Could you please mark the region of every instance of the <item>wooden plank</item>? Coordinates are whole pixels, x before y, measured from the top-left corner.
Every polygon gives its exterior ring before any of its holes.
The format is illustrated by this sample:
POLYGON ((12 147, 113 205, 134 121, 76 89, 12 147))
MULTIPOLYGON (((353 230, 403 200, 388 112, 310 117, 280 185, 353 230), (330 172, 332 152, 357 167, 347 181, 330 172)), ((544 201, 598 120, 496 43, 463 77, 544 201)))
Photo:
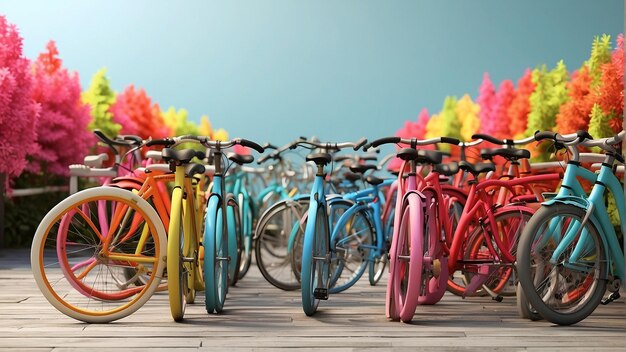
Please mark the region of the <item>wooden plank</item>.
POLYGON ((51 306, 38 290, 33 280, 27 250, 0 251, 0 349, 29 349, 39 351, 83 351, 87 349, 127 351, 150 349, 174 351, 208 350, 249 351, 264 351, 284 349, 339 351, 394 350, 402 351, 461 350, 489 351, 546 350, 622 350, 626 343, 626 305, 622 299, 607 306, 600 306, 594 314, 576 326, 556 327, 546 322, 533 322, 517 318, 514 297, 506 297, 501 304, 486 298, 464 299, 448 294, 436 306, 419 306, 411 325, 388 321, 384 315, 385 281, 374 287, 363 281, 344 293, 331 296, 329 300, 321 302, 319 314, 308 318, 302 311, 299 292, 283 292, 267 284, 254 266, 237 286, 230 289, 224 314, 210 315, 204 310, 202 292, 198 295, 197 304, 188 305, 184 323, 175 323, 170 318, 167 293, 156 293, 147 304, 131 316, 110 324, 85 324, 64 316, 51 306))

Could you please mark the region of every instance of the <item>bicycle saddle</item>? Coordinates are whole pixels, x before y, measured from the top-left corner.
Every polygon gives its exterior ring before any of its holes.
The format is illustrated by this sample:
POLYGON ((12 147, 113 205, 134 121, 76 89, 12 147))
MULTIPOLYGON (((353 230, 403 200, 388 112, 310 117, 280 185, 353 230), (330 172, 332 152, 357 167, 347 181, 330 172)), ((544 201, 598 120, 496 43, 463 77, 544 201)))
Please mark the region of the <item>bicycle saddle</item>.
POLYGON ((313 154, 308 154, 306 157, 306 161, 313 161, 315 164, 320 165, 325 165, 329 163, 332 159, 331 155, 327 153, 311 153, 313 154))
POLYGON ((180 164, 187 164, 195 157, 204 158, 204 153, 197 151, 193 149, 188 149, 176 150, 169 148, 164 148, 162 151, 162 159, 168 162, 171 161, 176 161, 180 164))
POLYGON ((459 166, 456 162, 452 162, 448 164, 438 164, 434 166, 434 171, 441 175, 446 176, 451 176, 456 174, 459 170, 459 166))
POLYGON ((350 172, 345 172, 344 175, 345 179, 351 182, 353 182, 357 181, 361 179, 361 175, 356 173, 350 172))
POLYGON ((254 159, 255 158, 251 155, 243 155, 231 152, 227 154, 228 159, 240 165, 247 164, 251 163, 254 159))
POLYGON ((374 176, 368 176, 366 179, 367 182, 372 185, 378 185, 385 181, 384 180, 376 177, 374 176))
POLYGON ((185 173, 188 177, 192 177, 197 174, 204 174, 205 172, 205 166, 201 164, 194 163, 190 163, 186 165, 185 169, 185 173))
POLYGON ((491 163, 481 163, 473 164, 466 161, 462 161, 458 163, 458 167, 463 170, 471 173, 475 175, 479 174, 484 173, 495 170, 495 165, 491 163))
POLYGON ((507 148, 497 148, 493 149, 481 149, 481 157, 484 159, 491 159, 495 156, 500 156, 510 160, 525 159, 530 158, 530 153, 527 149, 507 148))
POLYGON ((364 165, 358 164, 357 165, 353 165, 349 167, 350 170, 355 173, 364 173, 369 170, 373 170, 377 169, 377 165, 367 164, 362 164, 364 165))

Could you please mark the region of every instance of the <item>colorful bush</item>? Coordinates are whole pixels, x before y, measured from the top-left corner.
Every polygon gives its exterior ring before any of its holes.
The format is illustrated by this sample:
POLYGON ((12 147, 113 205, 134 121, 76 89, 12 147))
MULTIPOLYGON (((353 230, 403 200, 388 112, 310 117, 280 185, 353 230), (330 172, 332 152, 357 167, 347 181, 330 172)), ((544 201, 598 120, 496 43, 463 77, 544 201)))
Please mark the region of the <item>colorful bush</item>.
POLYGON ((29 68, 29 61, 22 56, 22 40, 16 27, 8 22, 4 16, 0 16, 0 174, 8 174, 9 178, 17 176, 23 171, 27 164, 26 157, 27 152, 37 151, 36 132, 40 108, 38 104, 32 100, 32 78, 29 68))
POLYGON ((38 148, 30 154, 32 160, 29 164, 29 171, 51 173, 64 176, 68 176, 68 166, 81 161, 94 141, 92 133, 88 131, 87 127, 91 119, 89 106, 81 102, 81 89, 78 74, 74 72, 70 74, 67 69, 62 67, 62 60, 58 58, 58 52, 54 41, 50 41, 45 50, 32 65, 33 82, 32 99, 40 104, 41 110, 38 125, 39 132, 37 139, 38 148))
POLYGON ((158 104, 152 102, 143 88, 136 90, 134 86, 130 85, 121 93, 117 95, 115 103, 111 105, 110 110, 113 116, 113 121, 123 126, 120 133, 137 135, 145 139, 152 138, 161 138, 170 136, 172 132, 165 123, 162 117, 158 104))
POLYGON ((83 92, 82 97, 83 102, 91 106, 91 113, 92 119, 88 127, 91 130, 99 129, 109 137, 114 137, 118 135, 122 127, 121 125, 113 121, 113 116, 109 110, 110 106, 115 102, 115 94, 111 88, 108 78, 106 76, 106 68, 101 68, 93 77, 90 86, 87 91, 83 92))

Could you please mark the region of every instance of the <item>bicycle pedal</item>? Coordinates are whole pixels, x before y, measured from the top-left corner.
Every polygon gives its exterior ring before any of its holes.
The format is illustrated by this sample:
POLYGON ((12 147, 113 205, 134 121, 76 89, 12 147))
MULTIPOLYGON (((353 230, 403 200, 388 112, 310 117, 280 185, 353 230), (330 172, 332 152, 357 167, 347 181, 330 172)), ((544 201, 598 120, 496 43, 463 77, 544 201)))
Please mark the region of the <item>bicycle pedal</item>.
POLYGON ((328 289, 324 288, 315 288, 314 291, 314 298, 322 300, 328 300, 328 289))
POLYGON ((602 306, 603 305, 606 305, 620 298, 621 296, 619 292, 620 291, 616 291, 614 292, 613 292, 606 298, 601 301, 602 306))

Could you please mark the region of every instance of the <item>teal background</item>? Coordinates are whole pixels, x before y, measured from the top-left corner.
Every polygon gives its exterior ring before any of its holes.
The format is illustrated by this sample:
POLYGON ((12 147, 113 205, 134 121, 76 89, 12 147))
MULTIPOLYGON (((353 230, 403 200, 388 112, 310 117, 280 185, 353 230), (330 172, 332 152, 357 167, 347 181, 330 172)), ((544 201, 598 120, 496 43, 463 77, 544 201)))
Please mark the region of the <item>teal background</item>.
POLYGON ((574 0, 388 1, 116 1, 2 1, 0 12, 18 26, 23 37, 26 57, 35 58, 50 38, 56 40, 64 65, 79 72, 84 90, 98 68, 106 66, 114 90, 121 91, 130 83, 143 88, 165 110, 171 105, 188 109, 192 119, 199 120, 200 114, 209 114, 214 126, 227 128, 231 135, 261 141, 286 142, 300 135, 315 135, 325 140, 351 140, 363 136, 374 138, 393 134, 408 119, 415 119, 424 106, 432 113, 441 109, 445 95, 477 94, 484 72, 489 72, 496 85, 503 79, 517 80, 526 68, 545 63, 551 67, 563 58, 569 70, 577 69, 589 55, 593 36, 608 32, 613 38, 624 29, 624 3, 620 0, 588 1, 574 0))

